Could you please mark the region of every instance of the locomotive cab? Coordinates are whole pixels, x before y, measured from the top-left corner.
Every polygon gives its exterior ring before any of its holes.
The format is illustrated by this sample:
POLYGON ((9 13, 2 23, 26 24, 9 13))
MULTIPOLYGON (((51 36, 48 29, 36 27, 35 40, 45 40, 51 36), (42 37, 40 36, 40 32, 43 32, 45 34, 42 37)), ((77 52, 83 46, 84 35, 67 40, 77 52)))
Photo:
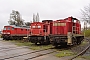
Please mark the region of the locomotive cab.
POLYGON ((45 24, 45 20, 44 22, 37 22, 31 23, 31 27, 30 31, 31 29, 30 36, 29 37, 31 42, 36 44, 40 43, 38 44, 49 44, 50 40, 49 42, 49 37, 48 36, 50 33, 50 24, 46 23, 45 24))
POLYGON ((43 35, 43 23, 37 22, 36 23, 32 23, 31 26, 31 30, 30 35, 34 35, 38 36, 39 35, 43 35))
POLYGON ((9 26, 4 26, 4 28, 2 32, 2 35, 3 39, 7 39, 6 40, 10 39, 10 36, 14 29, 13 27, 9 26))

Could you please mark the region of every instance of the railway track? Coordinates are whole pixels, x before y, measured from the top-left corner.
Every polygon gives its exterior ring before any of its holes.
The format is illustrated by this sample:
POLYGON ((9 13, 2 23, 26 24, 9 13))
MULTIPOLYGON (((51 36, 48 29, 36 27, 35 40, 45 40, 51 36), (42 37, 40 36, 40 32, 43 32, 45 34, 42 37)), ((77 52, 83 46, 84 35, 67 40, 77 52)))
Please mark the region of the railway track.
POLYGON ((42 56, 53 53, 53 52, 57 52, 54 50, 52 49, 54 48, 48 48, 50 49, 46 49, 34 51, 30 52, 30 51, 20 54, 11 56, 7 56, 2 58, 0 58, 0 60, 6 60, 18 58, 18 59, 22 57, 29 56, 31 57, 25 58, 22 59, 27 60, 32 59, 42 56))
POLYGON ((1 45, 0 48, 0 52, 2 52, 6 51, 4 52, 14 50, 26 48, 29 48, 25 46, 21 47, 9 45, 5 46, 1 45))
POLYGON ((1 44, 0 49, 0 60, 11 60, 9 59, 14 60, 12 59, 17 60, 17 58, 20 60, 28 60, 36 58, 42 56, 53 53, 54 52, 56 51, 52 48, 40 50, 35 50, 37 51, 29 50, 32 48, 26 49, 25 48, 29 48, 27 47, 18 47, 13 45, 12 47, 12 44, 8 44, 10 43, 0 41, 1 42, 0 46, 1 44), (23 51, 19 51, 21 50, 25 50, 23 51), (15 52, 15 50, 16 50, 16 51, 15 52), (2 55, 1 56, 1 54, 2 54, 2 55), (22 59, 22 57, 23 57, 23 58, 22 59), (26 57, 27 57, 27 58, 26 59, 26 57), (24 49, 23 49, 23 48, 24 48, 24 49))
POLYGON ((51 51, 49 52, 44 53, 31 57, 24 60, 27 60, 34 59, 38 57, 39 57, 50 54, 55 52, 57 51, 51 51))
POLYGON ((0 48, 0 52, 4 52, 5 50, 5 52, 13 50, 22 49, 27 47, 10 47, 8 48, 0 48))
POLYGON ((90 38, 84 38, 89 42, 86 48, 79 53, 73 57, 68 60, 73 60, 73 59, 77 58, 77 57, 82 55, 86 53, 85 52, 90 48, 90 38))

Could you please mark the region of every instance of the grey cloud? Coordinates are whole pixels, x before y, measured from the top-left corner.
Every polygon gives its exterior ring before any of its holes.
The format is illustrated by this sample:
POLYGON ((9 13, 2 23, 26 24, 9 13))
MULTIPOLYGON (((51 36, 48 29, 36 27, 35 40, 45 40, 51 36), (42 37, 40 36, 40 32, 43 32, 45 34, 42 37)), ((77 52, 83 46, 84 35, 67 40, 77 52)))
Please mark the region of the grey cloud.
POLYGON ((0 0, 0 29, 2 29, 2 26, 9 24, 7 22, 9 18, 10 14, 12 11, 12 10, 16 10, 20 12, 22 17, 25 21, 29 21, 33 19, 32 18, 33 13, 37 14, 36 13, 38 12, 40 16, 41 21, 43 19, 56 19, 65 18, 69 16, 73 16, 79 18, 81 14, 79 13, 80 11, 80 9, 89 4, 89 0, 0 0))

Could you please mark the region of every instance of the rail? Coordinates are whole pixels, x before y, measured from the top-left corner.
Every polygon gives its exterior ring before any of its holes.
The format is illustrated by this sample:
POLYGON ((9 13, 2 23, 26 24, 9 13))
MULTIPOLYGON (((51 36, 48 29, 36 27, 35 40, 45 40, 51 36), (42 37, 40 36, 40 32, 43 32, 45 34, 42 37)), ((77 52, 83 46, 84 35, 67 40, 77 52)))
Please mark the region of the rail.
POLYGON ((12 56, 7 56, 2 59, 0 59, 0 60, 4 60, 8 59, 17 58, 17 57, 29 55, 41 52, 46 51, 48 52, 46 54, 46 52, 39 55, 32 56, 24 60, 27 60, 32 59, 42 56, 56 52, 56 51, 50 49, 54 49, 54 47, 51 47, 51 48, 39 50, 33 51, 32 52, 28 51, 25 53, 12 56), (49 52, 46 50, 48 50, 52 50, 49 52))
POLYGON ((84 39, 88 40, 89 43, 87 47, 82 51, 73 57, 68 60, 72 60, 79 56, 84 54, 90 47, 90 40, 89 42, 90 38, 89 39, 87 38, 84 39))

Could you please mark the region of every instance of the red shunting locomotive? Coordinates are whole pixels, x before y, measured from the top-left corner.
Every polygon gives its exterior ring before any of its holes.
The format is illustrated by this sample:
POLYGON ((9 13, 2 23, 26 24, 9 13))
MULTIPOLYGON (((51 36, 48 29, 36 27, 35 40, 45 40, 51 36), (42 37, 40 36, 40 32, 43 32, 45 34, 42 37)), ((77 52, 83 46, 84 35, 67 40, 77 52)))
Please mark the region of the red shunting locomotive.
POLYGON ((81 33, 81 25, 79 20, 75 18, 71 17, 69 17, 64 19, 53 21, 51 24, 52 28, 51 31, 52 29, 52 34, 50 34, 50 37, 49 35, 51 43, 55 46, 59 46, 60 44, 60 46, 71 45, 76 45, 81 43, 81 42, 84 38, 83 34, 82 36, 81 33))
POLYGON ((84 38, 83 34, 82 36, 81 33, 81 26, 80 22, 77 18, 69 17, 67 18, 58 20, 52 21, 54 20, 44 20, 41 22, 35 22, 31 23, 30 35, 29 38, 32 43, 39 44, 37 43, 43 44, 47 44, 51 43, 55 46, 59 46, 60 44, 60 46, 67 45, 74 45, 82 43, 81 42, 84 38))
POLYGON ((39 44, 37 43, 44 44, 49 44, 50 42, 49 38, 49 34, 51 34, 50 29, 50 23, 53 21, 51 20, 45 20, 41 22, 37 22, 31 23, 31 27, 30 31, 31 29, 29 38, 32 43, 39 44))

